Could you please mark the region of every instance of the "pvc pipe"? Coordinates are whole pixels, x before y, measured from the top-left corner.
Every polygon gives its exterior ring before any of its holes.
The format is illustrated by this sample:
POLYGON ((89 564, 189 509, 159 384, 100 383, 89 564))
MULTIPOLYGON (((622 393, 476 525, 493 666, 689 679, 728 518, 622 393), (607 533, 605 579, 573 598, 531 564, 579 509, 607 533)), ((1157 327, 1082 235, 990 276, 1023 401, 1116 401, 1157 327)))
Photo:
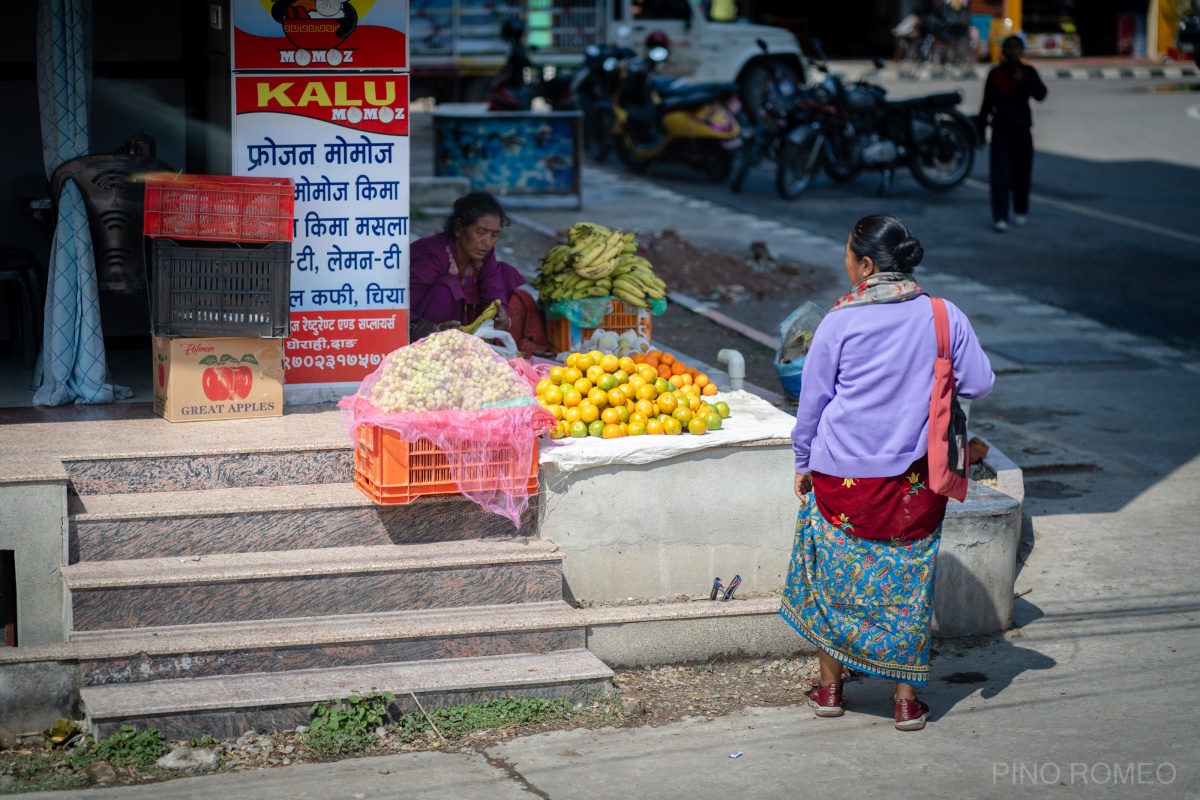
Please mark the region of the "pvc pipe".
POLYGON ((743 389, 745 374, 745 364, 743 355, 735 349, 721 349, 717 355, 718 362, 726 366, 731 391, 743 389))

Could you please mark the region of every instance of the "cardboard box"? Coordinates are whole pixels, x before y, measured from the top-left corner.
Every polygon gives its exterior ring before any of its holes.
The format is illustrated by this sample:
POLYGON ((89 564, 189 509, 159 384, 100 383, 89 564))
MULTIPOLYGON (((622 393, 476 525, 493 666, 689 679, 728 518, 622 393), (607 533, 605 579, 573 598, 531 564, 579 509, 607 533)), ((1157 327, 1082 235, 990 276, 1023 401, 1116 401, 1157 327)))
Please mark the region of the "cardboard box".
POLYGON ((282 416, 284 375, 282 363, 283 341, 275 339, 247 338, 180 338, 152 337, 154 412, 173 422, 282 416))

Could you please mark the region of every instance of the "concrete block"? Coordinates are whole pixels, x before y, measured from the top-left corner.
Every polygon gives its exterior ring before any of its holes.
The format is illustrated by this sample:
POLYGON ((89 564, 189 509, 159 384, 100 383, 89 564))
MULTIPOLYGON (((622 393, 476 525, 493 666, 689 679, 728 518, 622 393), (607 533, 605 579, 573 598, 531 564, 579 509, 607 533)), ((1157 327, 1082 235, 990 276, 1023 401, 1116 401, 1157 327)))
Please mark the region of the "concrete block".
POLYGON ((973 485, 965 503, 952 503, 944 524, 937 566, 932 634, 941 637, 984 635, 1012 627, 1013 590, 1020 533, 1020 503, 1014 498, 984 486, 973 485))
POLYGON ((435 208, 439 209, 450 208, 458 198, 470 192, 471 188, 470 179, 463 177, 410 177, 410 208, 435 208))
POLYGON ((67 564, 67 508, 66 475, 64 471, 62 479, 34 482, 0 483, 0 524, 0 550, 13 550, 17 589, 17 619, 18 645, 36 646, 65 641, 69 630, 65 585, 61 569, 67 564))
MULTIPOLYGON (((602 467, 561 475, 552 465, 543 464, 539 516, 540 534, 558 545, 564 555, 563 574, 571 596, 581 600, 617 602, 628 597, 663 597, 679 594, 703 595, 718 575, 725 583, 742 574, 741 592, 771 593, 782 589, 793 545, 797 503, 792 490, 793 461, 790 445, 717 448, 646 465, 602 467), (627 505, 637 508, 637 525, 620 523, 620 510, 627 505)), ((965 504, 951 502, 944 526, 935 591, 934 634, 941 636, 983 635, 1011 627, 1014 577, 1020 526, 1021 473, 994 445, 987 460, 998 474, 1004 493, 974 483, 965 504)))
POLYGON ((770 445, 714 448, 645 465, 605 466, 564 474, 549 464, 542 465, 539 523, 540 535, 558 545, 564 554, 563 571, 570 592, 576 599, 601 600, 706 593, 717 575, 727 582, 740 573, 743 592, 764 592, 781 587, 790 556, 798 503, 792 491, 793 455, 789 445, 770 445), (621 513, 625 507, 636 512, 636 524, 621 513))
POLYGON ((79 669, 76 663, 45 661, 0 664, 0 718, 4 725, 15 732, 39 731, 49 727, 59 718, 77 716, 79 693, 79 669))

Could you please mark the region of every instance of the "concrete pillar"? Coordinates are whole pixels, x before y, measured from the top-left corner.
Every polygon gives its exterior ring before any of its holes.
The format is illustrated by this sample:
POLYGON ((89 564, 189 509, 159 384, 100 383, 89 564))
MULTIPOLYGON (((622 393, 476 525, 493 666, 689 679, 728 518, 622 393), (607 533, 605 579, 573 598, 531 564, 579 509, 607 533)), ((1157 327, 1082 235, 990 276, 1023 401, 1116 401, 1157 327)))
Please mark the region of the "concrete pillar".
POLYGON ((14 551, 17 592, 17 626, 19 646, 34 646, 66 641, 69 629, 66 594, 61 568, 67 563, 68 526, 66 500, 66 476, 60 481, 0 483, 0 508, 5 510, 0 516, 0 549, 14 551))

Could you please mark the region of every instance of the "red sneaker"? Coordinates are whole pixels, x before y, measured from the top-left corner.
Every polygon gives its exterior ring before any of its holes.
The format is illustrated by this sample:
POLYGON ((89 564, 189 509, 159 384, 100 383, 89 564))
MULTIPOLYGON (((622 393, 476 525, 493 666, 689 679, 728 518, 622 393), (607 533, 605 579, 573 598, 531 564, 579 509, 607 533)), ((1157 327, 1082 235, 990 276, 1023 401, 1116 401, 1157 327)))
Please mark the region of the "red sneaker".
POLYGON ((814 709, 817 717, 838 717, 844 714, 842 695, 842 686, 835 684, 816 688, 807 695, 808 705, 814 709))
POLYGON ((895 728, 902 731, 911 731, 920 730, 925 727, 929 714, 929 707, 915 698, 911 700, 894 699, 894 706, 895 728))

